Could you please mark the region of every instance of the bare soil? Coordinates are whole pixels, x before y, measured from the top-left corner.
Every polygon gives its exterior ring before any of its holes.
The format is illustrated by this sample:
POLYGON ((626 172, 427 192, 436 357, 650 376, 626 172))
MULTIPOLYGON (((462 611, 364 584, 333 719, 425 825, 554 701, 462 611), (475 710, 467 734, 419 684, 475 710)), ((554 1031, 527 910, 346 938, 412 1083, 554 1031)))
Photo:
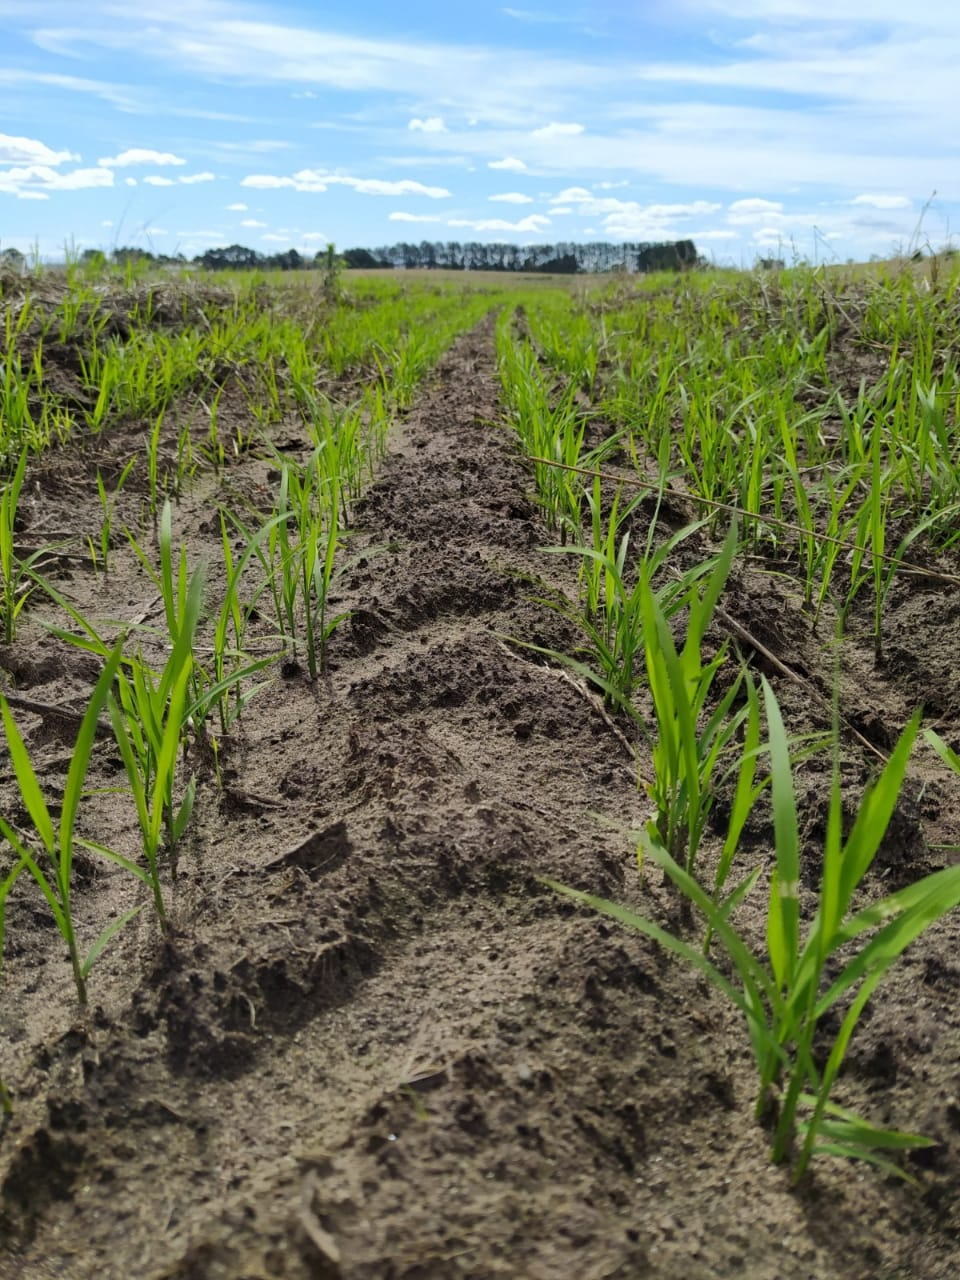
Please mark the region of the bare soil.
MULTIPOLYGON (((641 884, 628 829, 647 816, 631 753, 592 692, 511 639, 571 651, 578 639, 542 597, 575 588, 575 566, 551 555, 514 442, 499 420, 491 319, 456 344, 410 414, 396 426, 381 473, 356 511, 341 604, 354 612, 333 638, 328 673, 313 685, 293 662, 254 701, 224 752, 222 790, 207 776, 171 900, 176 932, 164 942, 146 912, 116 938, 91 975, 92 1012, 77 1009, 63 953, 36 892, 22 879, 8 909, 7 959, 0 1002, 0 1065, 17 1103, 0 1136, 0 1276, 5 1280, 443 1280, 447 1277, 654 1280, 946 1280, 960 1273, 960 922, 952 917, 923 937, 873 1003, 853 1044, 837 1099, 937 1139, 910 1163, 914 1186, 849 1163, 822 1161, 801 1188, 768 1162, 768 1134, 753 1120, 753 1065, 741 1020, 704 982, 646 940, 572 906, 539 883, 542 875, 640 906, 675 929, 687 927, 670 890, 649 870, 641 884)), ((861 739, 888 750, 915 705, 922 702, 949 741, 960 736, 956 588, 907 579, 889 604, 887 666, 875 672, 866 620, 844 647, 845 776, 853 804, 875 760, 861 739)), ((788 581, 752 569, 730 585, 724 609, 794 673, 793 679, 750 646, 798 729, 829 725, 833 648, 811 632, 788 581)), ((957 784, 922 753, 869 885, 877 895, 953 858, 935 845, 960 841, 957 784)), ((0 663, 3 688, 42 705, 81 706, 95 665, 40 629, 51 609, 36 602, 0 663)), ((27 513, 38 541, 95 524, 94 456, 64 449, 32 476, 27 513)), ((63 590, 96 617, 155 617, 157 601, 133 557, 119 549, 110 579, 96 578, 80 552, 50 568, 63 590)), ((67 717, 21 709, 16 714, 49 790, 62 787, 76 725, 67 717)), ((122 872, 82 860, 75 907, 89 936, 132 901, 122 872)), ((809 888, 814 888, 830 763, 816 758, 801 774, 809 888)), ((193 562, 217 559, 218 527, 201 484, 175 511, 193 562)), ((91 808, 92 833, 134 850, 129 805, 106 794, 91 808)), ((269 484, 269 461, 245 459, 229 471, 227 489, 256 498, 269 484)), ((2 812, 22 821, 9 760, 0 760, 2 812)), ((117 785, 119 764, 102 744, 90 784, 117 785)), ((769 858, 769 829, 758 814, 745 857, 769 858)), ((111 443, 114 461, 140 447, 134 427, 111 443)))

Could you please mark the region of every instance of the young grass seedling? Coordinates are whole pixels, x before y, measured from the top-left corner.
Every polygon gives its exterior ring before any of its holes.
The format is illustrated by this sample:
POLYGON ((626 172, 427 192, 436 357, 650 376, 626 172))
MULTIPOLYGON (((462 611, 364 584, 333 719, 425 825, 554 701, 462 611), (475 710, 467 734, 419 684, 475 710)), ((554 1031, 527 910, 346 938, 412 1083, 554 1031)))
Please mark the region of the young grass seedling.
MULTIPOLYGON (((592 516, 592 546, 546 548, 549 552, 579 555, 582 560, 581 576, 582 608, 576 611, 548 599, 543 602, 572 618, 584 632, 588 641, 594 668, 559 657, 604 690, 608 705, 615 709, 627 708, 641 676, 644 647, 644 598, 652 589, 652 582, 676 547, 702 527, 699 522, 679 530, 658 547, 655 542, 657 519, 665 485, 662 480, 655 512, 648 527, 645 545, 636 568, 628 562, 630 531, 618 532, 640 500, 635 498, 621 512, 619 492, 615 497, 604 529, 601 513, 599 477, 587 497, 592 516)), ((698 578, 711 572, 712 560, 681 576, 667 579, 656 588, 656 596, 665 619, 673 616, 685 603, 698 578)))
POLYGON ((13 476, 0 493, 0 620, 4 644, 11 644, 14 638, 17 619, 26 602, 32 588, 24 585, 29 576, 29 566, 36 554, 23 561, 17 556, 15 544, 15 531, 18 503, 26 468, 28 450, 24 448, 21 453, 13 476))
POLYGON ((647 918, 611 902, 548 881, 553 888, 646 934, 699 969, 744 1015, 760 1078, 754 1116, 773 1126, 772 1161, 792 1161, 794 1180, 801 1178, 815 1155, 828 1154, 867 1160, 889 1173, 907 1176, 886 1154, 932 1145, 925 1137, 876 1126, 830 1100, 848 1045, 868 1001, 901 953, 931 924, 960 903, 960 865, 938 871, 854 914, 850 906, 872 863, 896 804, 919 723, 919 714, 908 723, 879 779, 865 792, 848 837, 843 839, 836 723, 833 772, 819 901, 802 940, 799 900, 800 841, 788 740, 773 690, 762 681, 768 724, 776 861, 770 885, 765 956, 757 957, 731 921, 731 899, 740 902, 760 878, 761 868, 752 872, 727 903, 718 905, 649 831, 637 832, 647 854, 702 913, 713 935, 724 947, 740 981, 738 987, 707 956, 647 918), (827 1036, 823 1019, 838 1006, 839 1023, 823 1065, 821 1051, 814 1052, 814 1038, 827 1036), (869 932, 871 936, 856 949, 851 946, 869 932))
POLYGON ((166 919, 159 877, 159 854, 163 844, 175 874, 176 849, 192 814, 196 790, 196 777, 190 777, 179 805, 174 798, 176 771, 180 748, 186 736, 191 710, 190 692, 194 673, 193 645, 203 602, 204 575, 199 569, 191 577, 177 617, 172 649, 162 672, 157 676, 138 658, 128 659, 129 674, 121 668, 117 673, 117 696, 111 694, 108 703, 114 730, 135 802, 150 884, 161 923, 166 919))
MULTIPOLYGON (((21 866, 29 871, 44 896, 69 954, 78 1000, 82 1006, 87 1002, 87 978, 94 963, 115 934, 139 911, 139 907, 122 915, 107 926, 84 955, 80 950, 72 907, 74 845, 82 842, 75 832, 76 818, 90 761, 99 716, 121 663, 122 639, 113 649, 100 674, 83 717, 70 763, 57 823, 42 792, 25 744, 4 697, 0 693, 0 708, 8 747, 23 802, 43 853, 35 856, 28 845, 4 818, 0 817, 0 831, 12 847, 21 866)), ((129 870, 136 870, 111 850, 100 850, 129 870)))
MULTIPOLYGON (((220 511, 221 538, 227 583, 214 635, 214 656, 215 690, 223 690, 217 701, 222 734, 226 732, 233 719, 240 716, 246 703, 266 685, 262 684, 241 693, 241 681, 269 667, 276 660, 273 655, 249 663, 232 671, 227 671, 227 658, 242 661, 246 630, 250 613, 256 602, 242 609, 239 598, 239 585, 248 562, 255 555, 263 562, 261 544, 267 539, 282 516, 275 516, 251 537, 233 515, 229 517, 245 537, 245 545, 239 559, 235 563, 227 525, 228 513, 220 511), (229 709, 229 689, 235 690, 235 705, 232 716, 229 709), (233 645, 228 644, 228 633, 232 627, 233 645)), ((214 690, 204 690, 208 697, 214 690)), ((267 588, 264 584, 257 597, 267 588)))
POLYGON ((96 480, 99 500, 103 514, 99 533, 100 557, 105 575, 109 574, 109 563, 113 517, 120 494, 136 462, 136 454, 127 463, 122 471, 112 494, 108 494, 99 467, 96 473, 96 480))
POLYGON ((144 665, 134 660, 130 677, 118 672, 119 698, 109 697, 109 709, 114 732, 134 799, 148 876, 160 925, 166 928, 166 915, 159 875, 159 859, 163 844, 174 871, 177 846, 188 824, 195 803, 196 779, 191 776, 179 806, 174 805, 174 785, 179 751, 185 730, 187 691, 191 675, 190 634, 185 628, 157 685, 144 665))
MULTIPOLYGON (((688 628, 682 650, 678 652, 670 627, 650 582, 646 566, 641 567, 640 596, 646 669, 658 727, 652 750, 655 779, 649 789, 657 810, 648 830, 691 874, 707 820, 714 804, 721 765, 736 744, 742 722, 749 719, 748 737, 755 747, 759 734, 759 708, 754 694, 739 711, 733 709, 743 683, 752 686, 745 671, 732 683, 716 709, 704 720, 714 679, 726 657, 726 646, 704 667, 702 657, 703 639, 728 576, 738 544, 737 525, 732 525, 721 552, 702 588, 693 583, 687 596, 688 628)), ((739 774, 747 795, 752 795, 755 754, 745 757, 739 774)))
POLYGON ((160 477, 159 472, 159 452, 160 434, 166 411, 165 405, 156 416, 148 441, 146 450, 147 454, 149 505, 151 517, 156 527, 159 498, 160 477))

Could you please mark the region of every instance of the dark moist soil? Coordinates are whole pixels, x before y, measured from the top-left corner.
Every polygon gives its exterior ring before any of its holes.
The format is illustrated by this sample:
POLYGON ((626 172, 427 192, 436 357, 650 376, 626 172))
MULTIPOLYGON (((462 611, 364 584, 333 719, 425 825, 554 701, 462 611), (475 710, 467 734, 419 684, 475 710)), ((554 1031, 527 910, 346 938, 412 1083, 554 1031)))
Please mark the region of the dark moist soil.
MULTIPOLYGON (((917 1185, 887 1179, 868 1166, 822 1160, 801 1190, 768 1161, 768 1136, 752 1117, 754 1078, 744 1027, 718 994, 653 944, 560 898, 537 881, 541 874, 631 903, 679 929, 683 916, 656 872, 639 881, 629 828, 647 816, 630 752, 589 690, 504 637, 571 651, 577 639, 539 597, 576 587, 572 562, 539 551, 549 541, 529 495, 530 481, 498 416, 491 319, 456 344, 411 414, 395 428, 381 473, 356 511, 341 604, 354 612, 333 638, 329 672, 313 686, 292 663, 253 703, 223 754, 223 790, 206 780, 170 904, 176 934, 162 943, 147 911, 117 937, 92 973, 90 1014, 74 1005, 68 969, 37 894, 22 880, 9 904, 0 1061, 17 1106, 0 1139, 0 1275, 5 1280, 267 1280, 433 1280, 437 1278, 854 1280, 945 1280, 960 1273, 960 922, 952 918, 923 937, 868 1009, 835 1094, 875 1119, 927 1132, 939 1145, 908 1163, 917 1185)), ((846 778, 855 805, 873 758, 852 730, 887 751, 916 702, 934 703, 944 737, 960 733, 955 590, 914 584, 890 602, 888 669, 874 672, 868 631, 847 646, 842 682, 846 778)), ((741 571, 725 597, 726 611, 764 645, 750 657, 773 678, 792 726, 828 726, 833 651, 810 631, 788 582, 741 571)), ((955 782, 922 753, 869 888, 876 895, 950 859, 931 846, 960 839, 955 782)), ((81 705, 96 666, 41 631, 34 606, 14 647, 0 653, 5 688, 37 702, 81 705)), ((28 505, 40 539, 96 521, 92 460, 66 452, 47 463, 28 505)), ((110 580, 95 579, 80 555, 55 567, 61 588, 99 617, 157 616, 155 593, 121 549, 110 580)), ((80 859, 75 908, 89 936, 132 901, 123 873, 80 859)), ((76 727, 52 714, 16 713, 49 791, 62 786, 76 727)), ((815 758, 800 776, 809 888, 815 887, 830 763, 815 758)), ((217 524, 198 488, 175 512, 193 561, 217 559, 217 524)), ((94 802, 97 834, 133 851, 129 806, 110 795, 94 802)), ((255 497, 268 482, 266 461, 236 463, 226 487, 255 497)), ((745 859, 769 861, 769 832, 762 814, 751 825, 745 859)), ((0 762, 3 811, 21 822, 9 761, 0 762)), ((117 765, 103 744, 90 785, 117 785, 117 765)), ((759 899, 743 925, 762 937, 759 899)))

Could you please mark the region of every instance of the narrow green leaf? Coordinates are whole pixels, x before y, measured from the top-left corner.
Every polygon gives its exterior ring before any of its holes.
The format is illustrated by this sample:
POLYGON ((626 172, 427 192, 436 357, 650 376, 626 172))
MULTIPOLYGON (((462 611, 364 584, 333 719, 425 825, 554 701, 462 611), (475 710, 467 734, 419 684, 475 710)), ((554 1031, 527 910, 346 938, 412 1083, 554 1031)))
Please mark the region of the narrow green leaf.
POLYGON ((15 722, 6 699, 0 693, 0 711, 3 717, 5 733, 11 758, 22 798, 38 835, 51 858, 55 857, 56 839, 53 824, 23 739, 15 722))
POLYGON ((770 953, 780 988, 791 986, 796 968, 799 936, 799 835, 788 741, 778 703, 770 685, 764 676, 762 682, 768 729, 771 764, 771 780, 776 859, 775 890, 771 892, 767 928, 768 946, 776 947, 776 958, 770 953))
POLYGON ((88 769, 100 713, 107 699, 121 659, 124 637, 117 642, 96 683, 79 729, 65 785, 60 820, 60 856, 66 884, 69 884, 69 872, 72 861, 73 832, 76 814, 83 791, 83 784, 88 769))
POLYGON ((139 904, 122 915, 112 922, 100 935, 89 950, 81 966, 82 977, 86 978, 104 949, 116 934, 141 912, 143 904, 139 904))

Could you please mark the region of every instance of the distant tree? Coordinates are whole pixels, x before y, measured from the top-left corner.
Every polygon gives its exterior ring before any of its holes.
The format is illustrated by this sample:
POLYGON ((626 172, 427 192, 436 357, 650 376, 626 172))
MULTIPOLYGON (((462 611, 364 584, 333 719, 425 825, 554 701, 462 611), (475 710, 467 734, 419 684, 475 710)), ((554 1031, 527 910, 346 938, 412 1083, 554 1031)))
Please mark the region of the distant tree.
POLYGON ((702 264, 692 239, 675 242, 610 244, 605 242, 542 244, 523 247, 503 242, 432 243, 424 241, 417 245, 405 242, 370 250, 361 248, 347 249, 343 255, 344 265, 353 268, 391 267, 405 269, 432 268, 541 273, 550 272, 568 274, 583 272, 689 270, 702 264))
POLYGON ((357 269, 374 269, 385 265, 371 251, 364 249, 349 249, 342 254, 345 267, 357 269))
POLYGON ((114 262, 119 265, 146 263, 152 263, 156 260, 154 254, 140 246, 125 246, 112 249, 111 257, 114 262))
POLYGON ((577 256, 573 253, 567 253, 545 261, 538 266, 537 270, 544 273, 559 274, 576 274, 579 268, 577 256))
POLYGON ((299 270, 305 266, 306 262, 297 250, 292 248, 268 257, 265 264, 276 269, 285 270, 299 270))
POLYGON ((263 261, 262 256, 254 250, 238 244, 226 247, 209 249, 203 254, 196 257, 194 261, 208 270, 237 269, 251 269, 261 266, 263 261))
POLYGON ((9 267, 19 272, 23 270, 26 264, 26 257, 20 250, 12 246, 0 250, 0 262, 9 267))

